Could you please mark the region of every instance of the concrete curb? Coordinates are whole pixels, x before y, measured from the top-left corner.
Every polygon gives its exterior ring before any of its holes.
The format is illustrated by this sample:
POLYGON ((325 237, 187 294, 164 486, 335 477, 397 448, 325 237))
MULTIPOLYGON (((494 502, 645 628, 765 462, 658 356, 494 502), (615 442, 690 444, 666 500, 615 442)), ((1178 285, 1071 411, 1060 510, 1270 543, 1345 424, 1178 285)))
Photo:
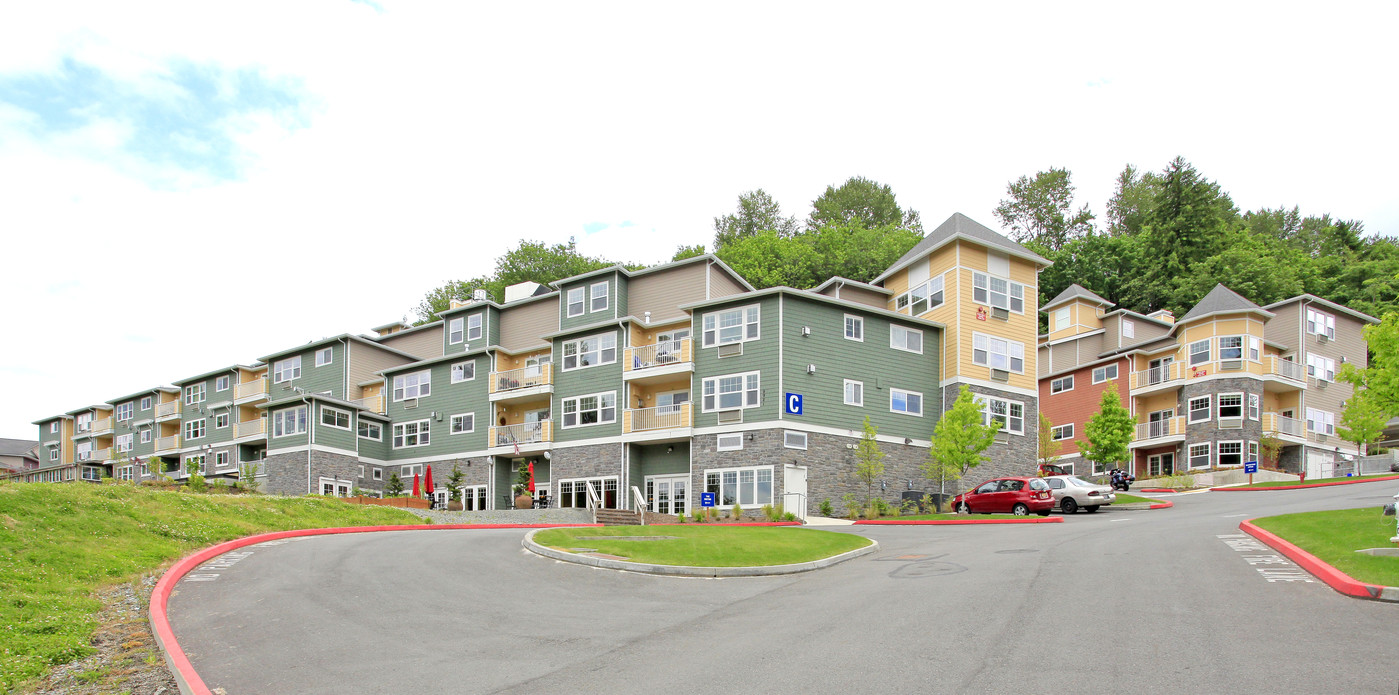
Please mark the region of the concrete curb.
POLYGON ((704 567, 657 565, 646 563, 638 563, 579 555, 546 547, 533 541, 538 530, 527 533, 522 543, 525 549, 537 555, 560 561, 600 568, 666 576, 719 578, 773 576, 801 573, 825 568, 876 551, 880 545, 870 538, 870 545, 838 555, 816 561, 775 566, 735 567, 704 567))
POLYGON ((543 524, 529 525, 442 524, 430 525, 378 526, 306 529, 258 534, 218 544, 198 551, 181 559, 161 576, 152 592, 149 608, 152 631, 181 692, 185 695, 213 695, 196 672, 174 635, 168 619, 167 604, 175 585, 188 573, 209 560, 236 549, 269 541, 295 537, 388 531, 490 529, 529 528, 592 527, 601 526, 594 524, 543 524))
POLYGON ((1255 525, 1250 518, 1238 524, 1241 530, 1268 545, 1296 563, 1338 592, 1352 597, 1393 602, 1399 602, 1399 587, 1391 587, 1375 585, 1359 582, 1332 566, 1282 538, 1255 525))
POLYGON ((1166 488, 1143 488, 1139 490, 1146 493, 1165 494, 1173 494, 1177 492, 1177 490, 1166 488))
POLYGON ((862 520, 853 522, 853 525, 967 525, 990 524, 1027 524, 1064 523, 1064 517, 1038 517, 1022 519, 977 519, 955 520, 900 520, 896 519, 880 520, 862 520))
POLYGON ((1269 491, 1314 488, 1344 485, 1350 485, 1395 480, 1399 480, 1399 475, 1379 477, 1318 483, 1263 487, 1237 487, 1233 486, 1223 487, 1211 487, 1209 491, 1269 491))

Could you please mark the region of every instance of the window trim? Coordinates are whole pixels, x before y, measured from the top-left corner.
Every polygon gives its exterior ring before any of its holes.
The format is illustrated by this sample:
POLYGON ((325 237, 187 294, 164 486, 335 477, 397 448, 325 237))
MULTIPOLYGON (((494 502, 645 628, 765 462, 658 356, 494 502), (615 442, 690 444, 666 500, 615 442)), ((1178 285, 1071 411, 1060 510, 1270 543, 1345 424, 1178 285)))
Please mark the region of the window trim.
POLYGON ((705 413, 714 412, 722 412, 760 407, 762 403, 761 371, 755 370, 746 372, 733 373, 704 378, 701 382, 701 412, 705 413), (740 405, 735 407, 720 407, 720 398, 719 383, 721 379, 740 378, 742 387, 738 392, 740 396, 740 405), (712 382, 714 386, 713 397, 714 407, 708 407, 708 400, 711 395, 707 393, 708 387, 712 382), (748 383, 748 379, 751 375, 757 378, 756 384, 750 389, 748 383), (755 403, 749 404, 748 394, 751 390, 755 394, 755 403))
POLYGON ((463 344, 465 334, 463 317, 456 317, 449 320, 448 325, 448 345, 463 344))
POLYGON ((120 403, 115 407, 113 417, 116 422, 124 422, 134 419, 134 415, 135 407, 133 402, 120 403), (125 415, 122 414, 125 409, 125 415))
POLYGON ((716 310, 705 313, 701 318, 702 348, 719 347, 725 345, 738 344, 761 339, 761 304, 750 304, 742 306, 716 310), (720 316, 734 312, 741 312, 742 320, 738 325, 740 329, 740 338, 736 340, 724 340, 719 336, 724 327, 720 326, 720 316), (750 323, 749 310, 757 311, 754 318, 750 323), (749 336, 751 326, 753 335, 749 336))
POLYGON ((610 282, 604 279, 603 281, 591 283, 588 287, 588 313, 607 311, 610 306, 610 282), (603 303, 602 307, 597 306, 598 299, 602 299, 603 303), (597 291, 599 287, 603 288, 600 295, 597 291))
POLYGON ((911 328, 894 323, 890 323, 890 327, 889 348, 920 355, 923 354, 924 337, 922 329, 911 328), (895 335, 900 331, 909 334, 918 334, 918 349, 914 350, 907 347, 908 341, 906 335, 904 339, 904 346, 902 347, 896 344, 895 335))
POLYGON ((391 394, 392 402, 401 402, 405 400, 415 399, 431 396, 431 368, 394 376, 391 382, 392 390, 391 394), (406 381, 410 377, 419 377, 414 386, 418 392, 412 396, 407 395, 409 387, 406 381), (399 380, 404 380, 401 386, 399 380))
POLYGON ((890 393, 889 412, 894 413, 919 417, 923 417, 924 413, 924 394, 920 392, 892 387, 888 388, 890 393), (895 409, 895 395, 903 395, 905 404, 907 405, 909 395, 914 395, 918 397, 918 411, 914 412, 906 409, 902 410, 895 409))
POLYGON ((1242 466, 1246 460, 1245 456, 1247 451, 1244 440, 1219 440, 1214 443, 1213 460, 1215 467, 1230 467, 1230 468, 1242 466), (1221 458, 1224 454, 1223 449, 1225 445, 1239 445, 1239 450, 1237 453, 1240 461, 1236 464, 1226 464, 1222 463, 1221 458))
POLYGON ((1073 374, 1069 374, 1056 379, 1051 380, 1050 387, 1050 394, 1053 395, 1074 390, 1075 379, 1073 374), (1068 383, 1067 387, 1061 386, 1066 380, 1068 383), (1055 385, 1059 385, 1057 389, 1055 385))
POLYGON ((973 364, 991 369, 1001 369, 991 364, 992 356, 1002 354, 991 349, 991 341, 1000 341, 1007 344, 1005 355, 1007 372, 1024 375, 1025 371, 1025 346, 1023 342, 1017 341, 991 334, 973 331, 973 364), (983 358, 978 362, 977 355, 978 350, 984 353, 983 358), (1019 370, 1014 367, 1017 358, 1020 362, 1019 370), (977 348, 978 341, 982 344, 982 348, 977 348), (1018 359, 1015 355, 1018 349, 1019 355, 1018 359))
POLYGON ((995 308, 1003 308, 1009 312, 1024 315, 1025 296, 1027 287, 1006 277, 980 271, 973 271, 973 303, 995 308), (992 300, 992 293, 990 283, 992 279, 1007 282, 1005 293, 995 293, 1004 294, 1006 298, 1006 305, 1003 307, 995 305, 992 300), (1020 303, 1020 310, 1015 310, 1014 305, 1017 298, 1020 303), (984 295, 982 299, 976 299, 978 292, 984 295), (1018 288, 1019 298, 1016 296, 1018 288), (980 281, 981 285, 976 284, 980 281))
POLYGON ((1207 441, 1188 445, 1186 449, 1186 462, 1187 470, 1193 470, 1199 468, 1208 468, 1214 461, 1212 443, 1207 441), (1196 457, 1194 450, 1203 447, 1204 449, 1203 456, 1205 464, 1201 466, 1196 466, 1192 463, 1196 457))
POLYGON ((1113 363, 1094 368, 1092 372, 1092 382, 1094 385, 1108 381, 1119 379, 1120 372, 1118 363, 1114 362, 1113 363), (1110 367, 1114 374, 1110 377, 1107 376, 1107 372, 1110 367), (1100 370, 1103 374, 1103 378, 1099 379, 1098 377, 1100 370))
POLYGON ((618 335, 616 331, 589 335, 562 342, 560 352, 562 357, 561 364, 562 371, 574 371, 593 367, 616 364, 618 356, 618 335), (582 343, 589 340, 598 340, 597 361, 590 364, 582 364, 583 355, 593 354, 593 351, 583 352, 582 343), (611 348, 607 347, 603 344, 605 339, 611 339, 611 348), (567 366, 570 357, 574 357, 574 367, 567 366), (604 354, 611 349, 611 359, 605 359, 604 354), (569 346, 574 346, 574 352, 571 356, 568 352, 569 346))
POLYGON ((288 382, 301 378, 301 355, 298 354, 276 361, 273 366, 273 384, 288 382))
POLYGON ((864 317, 851 314, 844 314, 844 322, 843 331, 845 339, 860 342, 864 342, 864 317), (851 331, 852 326, 856 328, 855 332, 858 335, 852 336, 851 331))
POLYGON ((353 418, 350 412, 342 409, 327 405, 322 404, 320 408, 320 424, 337 429, 348 431, 353 431, 353 418), (330 422, 326 422, 326 413, 333 414, 334 420, 338 422, 339 416, 344 415, 346 420, 346 426, 342 426, 330 422))
POLYGON ((1207 364, 1212 361, 1214 345, 1213 341, 1209 337, 1201 340, 1192 342, 1187 345, 1187 366, 1194 367, 1201 364, 1207 364), (1205 350, 1201 353, 1195 349, 1199 345, 1205 345, 1205 350), (1204 359, 1195 359, 1202 354, 1204 359))
POLYGON ((1056 332, 1070 328, 1072 324, 1071 307, 1065 307, 1056 309, 1052 318, 1054 325, 1052 331, 1056 332))
POLYGON ((1060 441, 1073 440, 1075 435, 1074 430, 1074 423, 1068 423, 1064 425, 1051 426, 1051 437, 1052 441, 1060 441), (1067 434, 1063 434, 1066 427, 1067 429, 1067 434))
POLYGON ((449 436, 474 433, 474 421, 475 411, 468 412, 449 415, 449 436), (457 430, 457 423, 459 418, 469 418, 470 422, 470 428, 457 430))
POLYGON ((1246 406, 1247 410, 1247 419, 1258 422, 1261 418, 1261 398, 1260 394, 1254 393, 1249 393, 1246 406))
POLYGON ((270 432, 272 437, 281 437, 298 436, 306 433, 309 426, 309 414, 306 403, 278 410, 273 412, 270 432), (300 416, 296 415, 299 410, 300 416), (279 427, 282 431, 278 432, 279 427))
POLYGON ((231 423, 231 414, 228 412, 223 412, 214 414, 214 429, 227 429, 231 423), (218 424, 222 421, 222 425, 218 424))
POLYGON ((843 379, 843 404, 856 407, 864 407, 863 399, 864 385, 864 381, 849 379, 843 379), (857 386, 859 392, 856 401, 850 400, 850 388, 851 384, 857 386))
POLYGON ((1025 431, 1026 410, 1024 402, 978 393, 974 393, 975 398, 981 403, 981 411, 983 415, 983 426, 990 426, 990 422, 995 416, 992 412, 992 402, 1002 402, 1006 404, 1005 413, 1005 424, 999 431, 1024 437, 1025 431), (1019 430, 1011 429, 1011 423, 1013 419, 1012 406, 1019 406, 1021 413, 1019 418, 1021 425, 1019 430))
POLYGON ((1244 392, 1224 392, 1215 394, 1215 403, 1214 412, 1217 420, 1234 419, 1244 420, 1247 415, 1247 399, 1244 398, 1244 392), (1227 397, 1239 397, 1239 402, 1237 406, 1239 411, 1238 415, 1229 415, 1227 416, 1223 414, 1224 405, 1222 401, 1227 397))
POLYGON ((931 276, 926 280, 910 288, 905 292, 897 296, 894 301, 895 311, 906 315, 919 316, 938 308, 946 303, 946 271, 931 276), (916 304, 920 301, 926 302, 926 307, 920 311, 916 309, 916 304), (938 297, 935 304, 933 300, 934 296, 938 297))
POLYGON ((1214 417, 1215 412, 1213 394, 1207 394, 1187 399, 1186 410, 1187 424, 1197 424, 1211 421, 1214 417), (1191 405, 1198 400, 1206 400, 1205 415, 1199 419, 1195 419, 1194 414, 1196 409, 1191 405))
MULTIPOLYGON (((431 419, 419 419, 421 420, 407 421, 393 424, 391 445, 392 449, 420 448, 431 445, 431 419), (416 431, 410 435, 405 431, 409 425, 415 426, 416 431), (409 436, 416 437, 416 443, 410 444, 400 442, 406 442, 409 436)), ((422 464, 405 464, 409 466, 422 464)))
POLYGON ((215 378, 215 386, 214 388, 215 392, 221 392, 229 390, 231 383, 230 375, 223 375, 215 378))
POLYGON ((477 359, 472 359, 454 363, 449 368, 449 383, 454 384, 475 380, 475 366, 477 359), (470 365, 471 375, 468 377, 458 378, 458 373, 467 371, 463 368, 467 365, 470 365))
POLYGON ((363 418, 360 418, 356 427, 356 437, 372 441, 382 441, 383 424, 363 418), (369 436, 360 429, 367 429, 372 427, 378 429, 378 436, 369 436))
POLYGON ((807 432, 796 431, 792 430, 784 430, 783 449, 807 450, 809 445, 809 436, 807 432), (800 437, 800 446, 794 444, 793 437, 800 437))
POLYGON ((742 491, 738 491, 738 497, 732 502, 744 509, 750 509, 772 504, 781 494, 777 488, 776 467, 771 465, 729 467, 704 469, 701 473, 701 484, 700 493, 710 492, 709 485, 709 475, 715 475, 719 477, 719 490, 716 494, 716 506, 731 506, 723 500, 723 473, 734 473, 736 487, 742 487, 742 473, 751 471, 753 475, 753 502, 746 504, 741 503, 742 491), (769 498, 765 500, 758 497, 759 473, 764 471, 768 473, 769 498))
POLYGON ((1126 318, 1121 319, 1121 331, 1122 337, 1135 339, 1134 332, 1134 323, 1126 318))
POLYGON ((153 401, 151 396, 144 396, 140 401, 139 410, 145 411, 146 410, 150 410, 153 406, 153 401))
POLYGON ((204 438, 208 433, 206 418, 198 418, 200 419, 185 421, 183 428, 183 440, 187 441, 191 440, 204 438), (191 432, 197 432, 197 434, 191 434, 191 432))
POLYGON ((1306 333, 1310 335, 1326 335, 1329 339, 1334 340, 1336 332, 1335 321, 1335 316, 1312 308, 1308 306, 1304 317, 1306 333), (1313 330, 1314 325, 1320 323, 1322 331, 1313 330))
POLYGON ((314 366, 319 367, 333 364, 334 351, 332 346, 328 346, 316 350, 314 357, 314 366), (322 357, 323 353, 327 358, 322 362, 322 357))
POLYGON ((611 424, 618 422, 618 413, 617 392, 613 390, 586 394, 560 399, 560 428, 565 429, 570 429, 611 424), (581 401, 585 398, 597 398, 597 408, 583 410, 581 401), (583 413, 596 411, 598 419, 594 422, 582 423, 582 417, 583 413), (604 398, 609 396, 612 400, 612 419, 604 419, 604 411, 609 409, 605 402, 604 398), (567 424, 567 418, 571 413, 575 418, 575 423, 571 425, 567 424), (571 402, 574 406, 574 411, 570 413, 568 407, 571 402))
POLYGON ((483 312, 477 312, 466 317, 465 339, 468 343, 472 341, 479 340, 483 337, 484 329, 484 316, 483 312))
POLYGON ((184 387, 184 405, 196 405, 204 402, 206 398, 205 382, 200 382, 195 384, 191 384, 184 387))
POLYGON ((565 297, 565 306, 566 316, 570 318, 583 315, 586 311, 587 306, 585 292, 585 288, 581 286, 567 290, 565 297), (578 309, 575 313, 574 309, 576 303, 578 309), (577 297, 575 302, 575 292, 577 297))

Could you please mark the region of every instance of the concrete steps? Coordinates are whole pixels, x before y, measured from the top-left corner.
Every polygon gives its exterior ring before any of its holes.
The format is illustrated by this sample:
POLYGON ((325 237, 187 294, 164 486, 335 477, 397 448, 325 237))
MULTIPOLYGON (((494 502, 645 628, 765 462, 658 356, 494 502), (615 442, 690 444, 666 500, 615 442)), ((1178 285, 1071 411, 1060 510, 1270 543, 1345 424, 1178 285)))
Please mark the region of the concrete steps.
POLYGON ((595 514, 596 522, 607 526, 630 525, 641 525, 640 515, 633 511, 627 510, 601 509, 596 509, 595 514))

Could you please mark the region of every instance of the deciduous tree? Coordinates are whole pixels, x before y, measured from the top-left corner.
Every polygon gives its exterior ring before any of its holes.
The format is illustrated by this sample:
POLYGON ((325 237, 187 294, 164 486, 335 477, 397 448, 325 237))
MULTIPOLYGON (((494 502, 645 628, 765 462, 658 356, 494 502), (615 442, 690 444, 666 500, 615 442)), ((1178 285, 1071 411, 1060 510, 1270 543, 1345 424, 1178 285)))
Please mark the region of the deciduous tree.
POLYGON ((993 212, 1002 226, 1010 229, 1012 238, 1021 243, 1032 241, 1051 250, 1061 249, 1071 240, 1093 233, 1093 216, 1086 204, 1076 210, 1073 209, 1074 188, 1071 182, 1071 176, 1067 169, 1050 168, 1046 171, 1037 172, 1033 178, 1023 176, 1007 185, 1008 198, 1002 199, 993 212))
POLYGON ((985 424, 981 406, 967 386, 962 385, 953 406, 942 415, 935 427, 928 460, 923 466, 925 474, 930 480, 945 476, 956 480, 956 495, 961 493, 961 480, 971 469, 990 459, 984 453, 994 442, 1001 425, 1000 421, 992 420, 989 426, 985 424))
POLYGON ((714 218, 714 245, 717 252, 729 244, 765 231, 773 231, 780 237, 790 237, 798 231, 799 225, 796 218, 782 215, 780 205, 766 192, 762 188, 740 194, 738 198, 738 208, 734 213, 714 218))
POLYGON ((829 224, 842 223, 852 223, 868 228, 892 226, 912 231, 922 235, 923 229, 918 211, 901 209, 890 186, 857 176, 851 178, 839 186, 829 186, 812 204, 813 209, 807 220, 807 230, 813 230, 829 224))
POLYGON ((1085 427, 1086 443, 1080 446, 1083 455, 1088 459, 1105 466, 1111 464, 1115 467, 1125 463, 1129 457, 1129 446, 1135 432, 1135 423, 1131 414, 1122 404, 1116 383, 1103 391, 1097 413, 1090 417, 1085 427))
POLYGON ((872 485, 884 473, 885 467, 883 460, 886 455, 881 451, 876 439, 877 429, 866 415, 863 422, 862 435, 858 443, 856 451, 856 465, 854 473, 855 477, 866 484, 867 490, 865 505, 869 507, 872 495, 872 485))

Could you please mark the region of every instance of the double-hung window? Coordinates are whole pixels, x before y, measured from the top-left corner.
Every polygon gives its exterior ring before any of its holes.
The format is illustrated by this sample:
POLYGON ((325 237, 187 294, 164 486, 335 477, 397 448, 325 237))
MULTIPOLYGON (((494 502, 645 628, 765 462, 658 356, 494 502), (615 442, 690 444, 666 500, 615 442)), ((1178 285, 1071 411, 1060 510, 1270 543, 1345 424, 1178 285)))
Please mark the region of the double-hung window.
POLYGON ((189 440, 201 438, 205 436, 206 432, 206 423, 205 419, 191 420, 184 423, 184 439, 189 440))
POLYGON ((1067 391, 1073 390, 1074 386, 1074 375, 1069 375, 1051 381, 1051 394, 1055 394, 1067 391))
POLYGON ((205 398, 205 383, 198 383, 184 387, 184 405, 195 405, 204 402, 205 398))
POLYGON ((339 429, 350 430, 351 418, 349 412, 323 405, 321 408, 321 424, 339 429))
POLYGON ((1053 330, 1058 331, 1066 329, 1070 326, 1071 316, 1071 310, 1068 306, 1055 311, 1053 317, 1054 325, 1053 330))
POLYGON ((471 341, 481 340, 483 333, 483 314, 477 313, 467 317, 466 340, 471 341))
POLYGON ((152 399, 149 395, 140 399, 140 410, 144 411, 152 409, 152 399))
POLYGON ((1024 435, 1024 404, 1020 402, 980 395, 976 397, 982 407, 984 425, 989 426, 994 421, 1001 423, 1001 431, 1019 435, 1024 435))
POLYGON ((606 333, 564 342, 562 347, 563 357, 563 367, 565 371, 599 365, 615 363, 617 354, 616 345, 617 337, 615 333, 606 333))
POLYGON ((1188 464, 1190 468, 1207 468, 1210 464, 1210 443, 1190 445, 1188 452, 1188 464))
POLYGON ((1217 465, 1221 467, 1238 466, 1242 465, 1243 461, 1243 441, 1222 441, 1217 443, 1217 465))
POLYGON ((1211 396, 1207 395, 1201 397, 1193 398, 1188 401, 1188 422, 1193 423, 1203 422, 1211 419, 1211 396))
POLYGON ((1326 381, 1330 382, 1335 381, 1336 368, 1334 360, 1328 357, 1314 354, 1309 354, 1307 358, 1307 371, 1308 375, 1320 381, 1326 381))
POLYGON ((147 427, 140 430, 140 442, 144 444, 151 442, 153 436, 151 427, 147 427))
POLYGON ((1211 358, 1211 349, 1210 342, 1207 338, 1206 340, 1198 341, 1190 344, 1189 349, 1189 365, 1194 366, 1200 364, 1209 362, 1211 358))
POLYGON ((759 327, 760 309, 758 305, 708 313, 703 316, 703 347, 709 347, 758 339, 760 334, 759 327))
POLYGON ((1024 296, 1025 288, 1023 284, 1012 282, 1007 279, 978 272, 974 272, 974 288, 973 299, 975 303, 983 304, 1017 313, 1024 313, 1024 296))
POLYGON ((902 326, 890 324, 890 348, 922 354, 923 334, 921 330, 907 328, 902 326))
POLYGON ((890 388, 890 411, 909 415, 922 416, 923 412, 922 406, 923 398, 922 393, 894 388, 890 388))
POLYGON ((226 412, 218 413, 214 416, 214 427, 217 429, 225 429, 229 427, 231 419, 230 413, 226 412))
POLYGON ((844 317, 844 338, 856 341, 863 341, 863 317, 846 314, 844 317))
POLYGON ((1260 404, 1261 400, 1258 393, 1248 395, 1249 403, 1249 419, 1255 421, 1260 420, 1261 411, 1260 404))
POLYGON ((605 281, 590 284, 590 312, 604 311, 608 308, 609 290, 609 283, 605 281))
POLYGON ((1219 356, 1219 360, 1241 360, 1243 357, 1243 336, 1222 336, 1218 338, 1219 356))
POLYGON ((133 448, 133 440, 134 438, 132 434, 125 434, 119 435, 115 438, 115 447, 117 452, 130 452, 133 448))
POLYGON ((274 363, 273 372, 273 383, 280 383, 300 378, 301 374, 301 356, 297 355, 292 357, 281 360, 274 363))
POLYGON ((393 449, 426 446, 430 444, 430 419, 396 424, 393 427, 393 449))
POLYGON ((760 372, 749 372, 703 379, 702 385, 703 389, 702 411, 707 412, 725 410, 744 409, 758 406, 760 393, 760 372))
POLYGON ((584 314, 585 288, 581 287, 568 289, 566 305, 568 318, 584 314))
POLYGON ((431 392, 431 374, 430 369, 418 372, 393 377, 393 401, 395 402, 429 396, 431 392))
POLYGON ((1334 413, 1312 408, 1307 408, 1307 427, 1308 431, 1327 435, 1331 435, 1335 434, 1334 418, 1334 413))
POLYGON ((606 392, 571 398, 562 399, 562 411, 563 415, 562 426, 566 428, 612 423, 616 421, 616 392, 606 392))
POLYGON ((846 379, 844 382, 844 405, 863 406, 863 382, 859 381, 846 379))
POLYGON ((228 390, 230 387, 230 377, 227 375, 215 378, 215 391, 220 392, 228 390))
POLYGON ((326 347, 315 351, 315 366, 319 367, 332 364, 333 360, 333 347, 326 347))
POLYGON ((453 435, 474 432, 474 413, 465 413, 451 416, 449 433, 453 435))
POLYGON ((1024 374, 1024 343, 1012 341, 985 334, 973 333, 973 363, 979 365, 1010 372, 1024 374))
POLYGON ((458 344, 463 342, 464 330, 463 332, 464 318, 457 317, 449 320, 449 344, 458 344))
POLYGON ((1307 333, 1317 335, 1324 335, 1331 340, 1335 338, 1335 317, 1312 309, 1306 309, 1307 329, 1307 333))
POLYGON ((133 419, 134 411, 134 404, 129 402, 117 405, 115 411, 115 421, 120 422, 127 421, 133 419))
POLYGON ((272 435, 276 437, 287 436, 305 433, 307 428, 307 409, 305 405, 273 412, 272 435))
POLYGON ((1234 393, 1230 394, 1219 394, 1218 399, 1218 417, 1222 419, 1243 417, 1243 394, 1239 393, 1234 393))
POLYGON ((450 370, 450 377, 451 383, 457 383, 474 379, 474 374, 475 360, 452 364, 450 370))

